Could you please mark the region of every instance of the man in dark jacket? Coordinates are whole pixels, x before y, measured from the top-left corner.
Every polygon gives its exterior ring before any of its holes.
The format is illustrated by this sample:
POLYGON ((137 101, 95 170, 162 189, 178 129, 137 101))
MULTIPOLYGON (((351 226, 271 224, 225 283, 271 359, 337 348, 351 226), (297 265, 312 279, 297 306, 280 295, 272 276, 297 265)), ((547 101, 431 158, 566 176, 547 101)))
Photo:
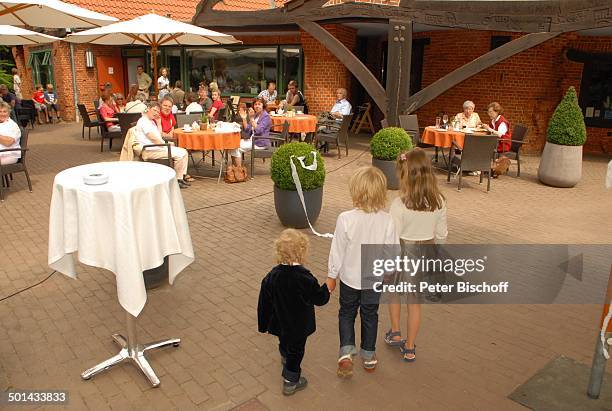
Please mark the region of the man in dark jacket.
POLYGON ((308 248, 308 238, 297 230, 289 229, 283 231, 275 244, 280 264, 275 267, 266 275, 261 284, 258 306, 258 326, 259 332, 272 334, 279 338, 279 350, 282 358, 283 368, 282 376, 284 377, 283 394, 290 395, 296 391, 305 388, 307 384, 306 378, 302 377, 300 365, 304 355, 307 337, 316 331, 316 326, 314 306, 323 306, 329 301, 330 294, 326 284, 320 285, 315 277, 301 264, 308 248))

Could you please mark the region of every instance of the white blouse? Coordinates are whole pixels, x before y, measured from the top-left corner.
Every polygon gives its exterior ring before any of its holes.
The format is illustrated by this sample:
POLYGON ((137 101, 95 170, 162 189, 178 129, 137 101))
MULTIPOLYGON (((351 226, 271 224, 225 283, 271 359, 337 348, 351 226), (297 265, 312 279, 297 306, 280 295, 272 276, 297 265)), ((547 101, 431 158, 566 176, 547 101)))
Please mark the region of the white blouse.
MULTIPOLYGON (((10 137, 15 140, 12 145, 6 146, 0 143, 0 149, 13 149, 20 148, 20 143, 21 131, 19 127, 16 122, 9 118, 5 121, 0 123, 0 135, 6 137, 10 137)), ((10 152, 4 152, 0 153, 0 156, 14 158, 21 158, 21 151, 12 151, 10 152)))
POLYGON ((341 213, 338 217, 329 255, 328 268, 328 277, 335 278, 339 277, 342 282, 353 289, 361 290, 361 244, 385 244, 398 245, 399 241, 392 217, 385 211, 367 213, 359 209, 353 209, 341 213))
POLYGON ((408 209, 404 204, 401 198, 397 197, 392 203, 390 209, 390 214, 394 221, 399 237, 404 240, 413 241, 423 241, 435 239, 438 242, 447 238, 448 233, 447 224, 447 214, 446 203, 443 207, 432 212, 428 211, 419 211, 408 209))

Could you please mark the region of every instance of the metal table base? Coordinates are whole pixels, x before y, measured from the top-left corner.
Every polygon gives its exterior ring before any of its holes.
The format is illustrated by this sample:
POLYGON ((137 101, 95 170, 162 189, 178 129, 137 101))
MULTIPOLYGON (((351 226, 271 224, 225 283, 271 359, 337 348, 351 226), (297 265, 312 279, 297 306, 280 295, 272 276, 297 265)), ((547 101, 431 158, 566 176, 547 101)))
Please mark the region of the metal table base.
POLYGON ((178 347, 180 343, 180 338, 174 338, 140 345, 136 341, 136 318, 130 314, 126 312, 128 339, 119 334, 113 334, 112 336, 115 342, 119 345, 121 349, 118 354, 83 372, 80 376, 87 381, 94 376, 126 360, 131 360, 142 372, 150 382, 153 387, 159 387, 160 381, 144 355, 146 351, 171 346, 178 347))

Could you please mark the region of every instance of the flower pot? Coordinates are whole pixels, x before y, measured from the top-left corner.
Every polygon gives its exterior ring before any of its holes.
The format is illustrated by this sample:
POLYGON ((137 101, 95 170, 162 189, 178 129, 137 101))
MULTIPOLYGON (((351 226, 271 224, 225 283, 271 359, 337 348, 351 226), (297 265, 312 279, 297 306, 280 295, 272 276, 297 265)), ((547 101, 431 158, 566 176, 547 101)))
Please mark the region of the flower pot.
MULTIPOLYGON (((274 189, 274 199, 276 212, 282 224, 287 227, 296 228, 308 228, 308 222, 298 195, 298 191, 292 191, 280 189, 275 184, 274 189)), ((304 200, 310 221, 313 226, 321 211, 323 192, 323 187, 308 191, 303 191, 304 200)))
POLYGON ((399 187, 399 181, 397 177, 396 170, 396 160, 382 160, 374 158, 372 160, 372 165, 380 169, 386 177, 387 181, 387 185, 388 189, 397 190, 399 187))
POLYGON ((168 256, 166 256, 163 262, 160 266, 147 270, 143 272, 145 287, 147 290, 152 289, 158 287, 164 283, 168 283, 169 279, 169 273, 168 256))
POLYGON ((583 146, 571 146, 559 145, 548 142, 546 142, 541 158, 538 173, 538 177, 541 182, 550 186, 567 188, 575 186, 581 179, 583 146))

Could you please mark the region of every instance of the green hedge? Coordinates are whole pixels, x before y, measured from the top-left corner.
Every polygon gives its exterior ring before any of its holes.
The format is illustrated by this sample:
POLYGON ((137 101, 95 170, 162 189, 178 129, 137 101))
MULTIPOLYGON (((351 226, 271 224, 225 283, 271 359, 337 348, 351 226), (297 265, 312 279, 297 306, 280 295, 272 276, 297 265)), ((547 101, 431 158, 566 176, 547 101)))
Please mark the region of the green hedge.
POLYGON ((293 154, 297 157, 305 156, 304 164, 309 165, 313 164, 312 150, 316 151, 317 167, 317 171, 310 171, 302 168, 296 158, 293 161, 296 166, 302 187, 304 191, 312 190, 323 186, 325 178, 325 167, 324 162, 318 151, 314 150, 313 146, 309 144, 301 142, 292 142, 281 146, 273 155, 271 161, 271 177, 277 187, 286 190, 296 190, 296 188, 291 175, 290 158, 293 154))
POLYGON ((402 152, 411 150, 413 147, 411 138, 404 129, 396 127, 388 127, 380 130, 373 136, 370 142, 370 149, 373 157, 380 160, 384 160, 393 161, 397 159, 398 155, 402 152))
POLYGON ((547 133, 547 141, 558 145, 577 146, 583 146, 586 140, 586 128, 581 108, 579 107, 577 95, 573 86, 567 90, 565 95, 554 111, 549 123, 547 133))

